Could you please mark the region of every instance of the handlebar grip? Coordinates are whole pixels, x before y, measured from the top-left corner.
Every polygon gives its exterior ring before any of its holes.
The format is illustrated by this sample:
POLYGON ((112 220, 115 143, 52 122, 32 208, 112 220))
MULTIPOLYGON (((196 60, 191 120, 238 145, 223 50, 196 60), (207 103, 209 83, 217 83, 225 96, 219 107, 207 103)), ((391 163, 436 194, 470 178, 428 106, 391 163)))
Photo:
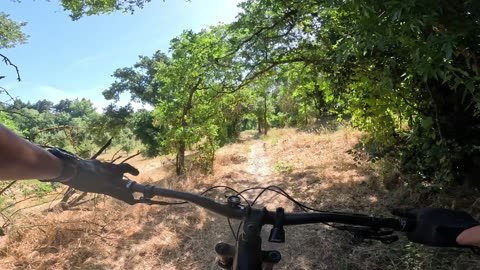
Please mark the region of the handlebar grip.
POLYGON ((145 192, 146 185, 144 185, 137 183, 137 182, 126 179, 123 179, 127 182, 125 187, 133 192, 137 192, 141 193, 145 192))

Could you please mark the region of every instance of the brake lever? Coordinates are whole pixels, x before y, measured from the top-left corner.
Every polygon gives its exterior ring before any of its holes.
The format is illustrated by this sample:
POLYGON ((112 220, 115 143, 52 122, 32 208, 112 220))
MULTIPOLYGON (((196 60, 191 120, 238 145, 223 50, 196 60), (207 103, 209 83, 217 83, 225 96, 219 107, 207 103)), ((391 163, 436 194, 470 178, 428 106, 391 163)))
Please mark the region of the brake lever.
POLYGON ((396 235, 387 235, 383 236, 377 235, 369 235, 353 233, 355 238, 362 239, 362 240, 364 239, 377 240, 383 243, 384 244, 390 244, 395 242, 399 240, 399 237, 396 235))
POLYGON ((134 201, 137 203, 141 203, 149 205, 175 205, 184 204, 188 202, 170 202, 160 201, 152 200, 148 198, 144 197, 139 197, 141 198, 134 201))
POLYGON ((398 240, 399 240, 399 236, 395 235, 393 230, 383 230, 375 229, 370 227, 356 226, 340 225, 334 227, 338 229, 351 232, 356 239, 365 239, 376 240, 380 241, 384 244, 390 244, 398 240))

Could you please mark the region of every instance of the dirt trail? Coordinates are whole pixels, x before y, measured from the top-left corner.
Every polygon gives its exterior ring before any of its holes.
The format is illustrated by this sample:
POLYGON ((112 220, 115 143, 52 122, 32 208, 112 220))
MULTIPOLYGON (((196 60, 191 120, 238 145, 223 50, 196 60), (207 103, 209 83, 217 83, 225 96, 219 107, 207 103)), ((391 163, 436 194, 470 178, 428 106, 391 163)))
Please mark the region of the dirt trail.
POLYGON ((261 183, 264 178, 272 175, 269 161, 266 152, 266 143, 260 140, 256 140, 250 147, 249 159, 248 160, 249 165, 248 172, 254 176, 257 182, 261 183))
MULTIPOLYGON (((282 185, 282 176, 274 170, 273 165, 276 159, 276 155, 274 155, 272 145, 263 138, 259 138, 255 135, 249 134, 243 134, 244 141, 248 143, 248 149, 246 153, 246 159, 242 166, 234 170, 240 171, 242 170, 248 174, 242 176, 243 180, 240 184, 235 179, 241 178, 237 176, 233 179, 228 180, 224 183, 237 189, 260 187, 267 187, 273 185, 282 185)), ((244 194, 247 199, 251 202, 256 199, 256 204, 265 206, 268 210, 273 211, 278 207, 282 207, 289 211, 296 211, 293 204, 285 197, 274 192, 263 192, 259 189, 255 189, 244 194), (261 197, 257 199, 257 196, 262 193, 261 197)))

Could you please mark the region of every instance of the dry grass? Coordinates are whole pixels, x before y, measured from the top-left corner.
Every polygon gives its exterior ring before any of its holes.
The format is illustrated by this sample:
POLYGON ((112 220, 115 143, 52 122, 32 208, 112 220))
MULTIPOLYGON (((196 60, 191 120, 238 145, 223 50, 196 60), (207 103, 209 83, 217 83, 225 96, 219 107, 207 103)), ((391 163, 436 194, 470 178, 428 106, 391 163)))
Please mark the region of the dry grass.
MULTIPOLYGON (((102 199, 95 204, 91 203, 74 210, 31 213, 9 230, 8 237, 2 239, 0 254, 0 269, 209 269, 215 269, 213 247, 218 241, 233 242, 226 220, 190 205, 168 207, 140 205, 130 206, 108 199, 102 199)), ((205 176, 191 175, 185 180, 172 176, 173 167, 166 158, 148 160, 138 157, 130 162, 141 170, 141 175, 136 180, 182 190, 199 191, 213 185, 227 185, 239 189, 255 186, 277 185, 284 188, 297 199, 317 208, 368 213, 378 215, 388 215, 388 209, 412 200, 413 194, 399 190, 389 191, 384 187, 383 178, 366 162, 356 163, 346 152, 360 139, 361 133, 345 128, 335 131, 322 129, 320 133, 301 132, 294 129, 273 129, 267 137, 256 139, 248 133, 243 134, 241 143, 227 145, 218 151, 213 175, 205 176), (281 166, 290 168, 288 170, 274 169, 281 166)), ((263 232, 265 248, 279 249, 283 258, 277 269, 476 269, 480 264, 478 258, 467 251, 428 248, 408 243, 404 238, 399 242, 389 245, 368 241, 357 244, 347 232, 333 230, 323 225, 306 225, 286 228, 287 243, 280 245, 266 242, 269 232, 266 227, 263 232)), ((275 194, 268 193, 259 201, 272 210, 277 206, 282 206, 291 211, 298 210, 290 202, 275 194)), ((223 199, 223 192, 218 191, 210 194, 219 200, 223 199)))

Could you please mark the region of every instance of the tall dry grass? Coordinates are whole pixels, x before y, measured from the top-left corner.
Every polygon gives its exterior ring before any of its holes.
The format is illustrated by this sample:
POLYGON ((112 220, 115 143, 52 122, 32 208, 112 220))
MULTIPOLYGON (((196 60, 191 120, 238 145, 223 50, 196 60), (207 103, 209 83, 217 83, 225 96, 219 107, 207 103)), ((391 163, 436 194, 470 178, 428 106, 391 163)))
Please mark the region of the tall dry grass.
MULTIPOLYGON (((213 245, 218 241, 234 242, 225 219, 191 205, 169 206, 128 205, 106 198, 102 198, 68 210, 30 212, 9 229, 8 236, 1 239, 0 267, 4 269, 215 269, 213 245)), ((299 200, 313 207, 328 210, 349 211, 388 216, 390 208, 415 204, 421 198, 410 191, 400 189, 390 190, 385 187, 381 169, 365 161, 355 162, 347 152, 358 142, 362 134, 348 128, 299 131, 295 129, 272 129, 268 136, 257 139, 246 132, 239 143, 227 145, 218 151, 213 175, 203 176, 193 172, 186 179, 173 176, 171 164, 165 159, 146 160, 140 157, 131 161, 134 165, 140 168, 141 174, 136 180, 160 185, 164 187, 199 192, 213 185, 227 185, 239 190, 254 186, 279 185, 299 200), (268 166, 267 175, 258 175, 255 166, 268 166), (252 159, 262 160, 261 164, 252 159)), ((279 249, 283 258, 277 269, 478 269, 480 261, 476 255, 464 250, 430 248, 410 243, 403 237, 396 243, 388 245, 370 241, 354 241, 349 233, 334 230, 324 225, 306 225, 286 228, 286 244, 267 243, 269 228, 264 228, 262 234, 265 248, 279 249)), ((291 211, 298 211, 292 203, 276 194, 268 193, 258 201, 273 211, 276 206, 282 206, 291 211)), ((223 190, 215 190, 208 195, 220 200, 225 199, 223 190)), ((248 198, 256 196, 253 191, 248 198)))

